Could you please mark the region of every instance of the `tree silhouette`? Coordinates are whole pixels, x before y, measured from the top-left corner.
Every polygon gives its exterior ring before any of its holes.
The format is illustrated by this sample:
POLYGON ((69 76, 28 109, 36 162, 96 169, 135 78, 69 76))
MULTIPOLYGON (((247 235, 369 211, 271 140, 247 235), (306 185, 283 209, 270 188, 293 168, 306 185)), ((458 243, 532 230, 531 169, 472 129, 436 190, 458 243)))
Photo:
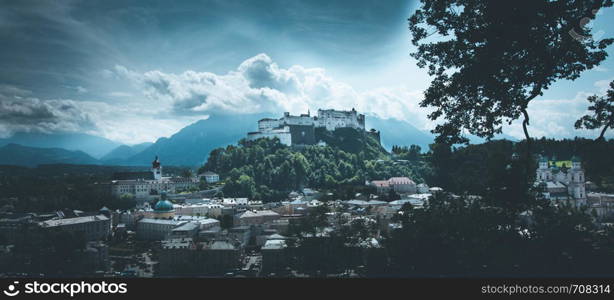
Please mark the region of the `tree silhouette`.
POLYGON ((530 155, 529 115, 527 109, 529 102, 539 96, 557 79, 573 80, 579 77, 581 72, 593 68, 607 57, 605 49, 614 39, 594 40, 590 27, 584 27, 595 15, 600 8, 612 6, 612 0, 584 1, 557 1, 535 0, 528 1, 434 0, 422 0, 421 5, 409 19, 409 27, 413 36, 412 43, 418 48, 411 55, 418 60, 418 67, 427 67, 429 75, 434 76, 430 86, 426 91, 420 106, 436 108, 428 117, 433 120, 444 118, 445 122, 436 126, 433 132, 438 134, 437 141, 466 142, 462 135, 464 130, 481 137, 491 138, 501 131, 503 121, 509 123, 523 116, 523 128, 527 144, 527 156, 530 155))
POLYGON ((597 140, 603 140, 606 130, 614 126, 614 80, 610 84, 610 88, 607 92, 606 96, 600 96, 594 95, 587 98, 587 99, 592 105, 587 110, 592 111, 592 115, 586 115, 575 122, 575 128, 578 129, 582 128, 593 129, 603 127, 597 140))

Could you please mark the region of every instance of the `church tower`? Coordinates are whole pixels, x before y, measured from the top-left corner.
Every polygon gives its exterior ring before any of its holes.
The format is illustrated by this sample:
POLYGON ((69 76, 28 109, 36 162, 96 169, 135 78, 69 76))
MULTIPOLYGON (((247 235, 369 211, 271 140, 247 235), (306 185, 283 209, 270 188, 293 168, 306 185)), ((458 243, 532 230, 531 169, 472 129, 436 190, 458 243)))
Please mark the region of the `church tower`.
POLYGON ((552 180, 551 171, 549 168, 548 161, 547 157, 543 156, 541 156, 538 163, 538 168, 536 173, 536 177, 537 181, 548 181, 552 180))
POLYGON ((155 180, 161 180, 162 178, 162 168, 158 157, 157 155, 152 163, 152 166, 151 170, 153 174, 155 180))
POLYGON ((569 183, 568 185, 569 193, 573 198, 582 202, 586 199, 585 178, 584 171, 581 166, 581 161, 579 157, 573 156, 571 159, 572 163, 572 167, 569 171, 569 183))

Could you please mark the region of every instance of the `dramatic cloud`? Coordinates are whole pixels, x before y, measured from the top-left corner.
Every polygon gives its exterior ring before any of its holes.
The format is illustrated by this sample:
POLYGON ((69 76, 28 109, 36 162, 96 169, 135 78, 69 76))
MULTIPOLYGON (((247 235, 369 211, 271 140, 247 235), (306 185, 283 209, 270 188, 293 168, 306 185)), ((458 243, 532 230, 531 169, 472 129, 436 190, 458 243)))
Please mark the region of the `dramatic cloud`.
POLYGON ((167 105, 175 115, 205 115, 219 113, 250 113, 267 112, 276 113, 287 111, 296 114, 320 108, 330 108, 347 110, 353 107, 360 111, 383 118, 392 118, 407 121, 422 129, 432 127, 426 116, 426 110, 417 106, 421 95, 421 91, 412 91, 402 88, 382 88, 359 93, 349 85, 329 77, 323 68, 307 68, 295 65, 287 69, 281 68, 267 54, 259 54, 242 62, 236 70, 220 75, 208 72, 186 71, 180 74, 165 73, 157 70, 139 73, 122 66, 115 66, 115 74, 131 81, 140 88, 144 96, 159 105, 167 105))
MULTIPOLYGON (((597 81, 594 85, 598 93, 578 92, 574 98, 570 99, 541 99, 533 100, 529 105, 528 111, 530 116, 529 134, 534 137, 563 138, 571 138, 578 136, 594 138, 599 135, 599 130, 575 130, 574 123, 585 114, 589 114, 588 108, 590 104, 586 98, 595 94, 600 95, 605 94, 609 84, 614 78, 610 79, 597 81)), ((519 120, 504 129, 506 133, 519 139, 524 139, 524 134, 522 128, 522 121, 519 120)), ((614 137, 614 133, 610 131, 605 136, 609 138, 614 137)))
MULTIPOLYGON (((426 118, 429 111, 417 105, 430 81, 426 70, 418 68, 408 53, 412 51, 406 19, 417 5, 416 1, 401 0, 379 1, 293 1, 273 0, 240 2, 209 0, 181 1, 169 6, 166 2, 137 1, 5 1, 0 12, 0 87, 0 135, 5 136, 17 131, 75 131, 95 134, 129 144, 155 140, 172 134, 190 123, 213 114, 241 114, 268 112, 275 117, 285 110, 295 114, 321 108, 356 109, 369 115, 404 120, 422 130, 431 129, 435 124, 426 118)), ((600 93, 611 80, 614 60, 609 59, 572 82, 562 82, 531 103, 531 135, 560 138, 578 135, 593 136, 594 131, 575 131, 572 122, 586 111, 585 94, 600 93)), ((614 9, 608 9, 591 25, 605 30, 612 27, 614 9)), ((503 131, 517 138, 524 137, 518 121, 503 131)))
MULTIPOLYGON (((170 136, 188 124, 203 117, 193 118, 187 117, 179 119, 162 119, 157 117, 164 113, 159 108, 147 106, 137 102, 128 101, 118 105, 113 105, 100 101, 81 101, 65 99, 45 99, 34 97, 30 91, 3 84, 0 88, 0 138, 7 138, 18 132, 39 132, 43 133, 76 132, 96 135, 129 144, 134 144, 149 141, 154 141, 162 136, 170 136)), ((127 96, 120 93, 121 97, 127 96)))
POLYGON ((2 86, 0 89, 0 136, 7 137, 18 131, 56 132, 92 131, 96 127, 89 114, 83 111, 80 107, 81 103, 70 100, 42 100, 30 96, 31 92, 11 86, 2 86))
MULTIPOLYGON (((140 72, 118 65, 111 70, 102 71, 108 81, 121 81, 131 83, 131 91, 115 91, 106 93, 106 98, 114 101, 80 101, 61 99, 44 99, 34 96, 31 92, 7 85, 0 87, 0 135, 7 136, 18 131, 56 132, 61 131, 84 132, 131 144, 147 141, 153 141, 162 136, 169 136, 188 124, 213 114, 246 114, 267 112, 274 116, 286 111, 297 114, 324 108, 347 110, 354 108, 361 112, 384 119, 390 118, 405 121, 422 130, 431 130, 435 123, 426 117, 431 110, 419 106, 423 91, 408 89, 402 86, 381 88, 359 91, 348 84, 334 79, 322 68, 309 68, 298 65, 283 69, 266 54, 258 54, 240 63, 237 68, 221 75, 213 73, 189 70, 176 74, 157 70, 140 72)), ((530 134, 534 137, 571 137, 577 136, 595 137, 596 131, 577 130, 573 128, 574 121, 586 113, 588 92, 579 92, 574 99, 539 99, 532 101, 529 107, 531 118, 530 134)), ((519 139, 524 137, 520 121, 516 121, 510 126, 504 126, 504 133, 519 139)), ((604 93, 611 78, 594 82, 595 91, 604 93)))
MULTIPOLYGON (((329 108, 345 110, 355 108, 359 111, 385 119, 391 118, 407 122, 422 130, 431 130, 436 123, 426 118, 431 109, 420 107, 419 103, 422 97, 422 91, 398 87, 379 88, 359 92, 353 87, 330 77, 323 68, 307 68, 296 64, 286 69, 281 67, 265 54, 259 54, 245 60, 234 70, 222 75, 212 73, 189 70, 179 74, 167 73, 156 70, 139 73, 121 66, 116 66, 114 75, 129 80, 139 87, 145 97, 157 104, 168 107, 167 113, 171 112, 177 116, 194 116, 221 113, 247 113, 268 112, 276 114, 286 111, 296 114, 320 108, 329 108)), ((590 92, 579 92, 574 99, 556 99, 540 98, 531 102, 529 109, 531 117, 530 134, 534 137, 567 137, 582 136, 593 137, 597 132, 574 129, 573 123, 587 112, 588 103, 586 99, 590 92)), ((503 128, 504 133, 518 139, 524 138, 520 120, 503 128)), ((611 79, 596 81, 593 87, 600 93, 604 93, 611 79)))

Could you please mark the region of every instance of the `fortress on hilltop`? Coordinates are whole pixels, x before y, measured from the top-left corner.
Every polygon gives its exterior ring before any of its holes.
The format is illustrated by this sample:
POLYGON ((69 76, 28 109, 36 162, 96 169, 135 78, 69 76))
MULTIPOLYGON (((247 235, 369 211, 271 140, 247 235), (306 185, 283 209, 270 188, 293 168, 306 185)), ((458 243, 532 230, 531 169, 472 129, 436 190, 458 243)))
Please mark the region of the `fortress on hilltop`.
POLYGON ((333 131, 339 128, 351 128, 363 131, 365 130, 365 115, 358 113, 353 107, 350 111, 327 110, 319 109, 316 116, 311 116, 310 113, 294 116, 287 112, 280 119, 265 118, 258 121, 258 131, 254 132, 249 132, 247 136, 247 140, 255 140, 261 138, 278 138, 280 142, 288 146, 295 145, 312 145, 317 143, 315 136, 315 128, 324 128, 329 131, 333 131))

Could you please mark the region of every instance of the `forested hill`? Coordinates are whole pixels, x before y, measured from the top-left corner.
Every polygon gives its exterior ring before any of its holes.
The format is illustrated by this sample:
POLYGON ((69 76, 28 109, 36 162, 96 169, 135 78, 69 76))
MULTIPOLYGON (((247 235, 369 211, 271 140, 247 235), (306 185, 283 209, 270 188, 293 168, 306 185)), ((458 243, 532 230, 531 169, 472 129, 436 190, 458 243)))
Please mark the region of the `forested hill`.
POLYGON ((209 170, 220 174, 227 181, 224 190, 225 196, 240 196, 266 200, 271 200, 286 196, 288 191, 295 190, 304 187, 311 187, 321 189, 335 189, 340 186, 363 186, 365 180, 384 179, 393 176, 408 176, 418 182, 423 182, 420 168, 424 167, 422 162, 416 162, 416 165, 394 165, 374 134, 347 128, 333 132, 318 131, 315 137, 326 142, 326 146, 309 146, 294 148, 283 145, 276 139, 261 139, 254 141, 241 140, 238 146, 233 145, 213 150, 210 154, 207 162, 200 171, 209 170))

